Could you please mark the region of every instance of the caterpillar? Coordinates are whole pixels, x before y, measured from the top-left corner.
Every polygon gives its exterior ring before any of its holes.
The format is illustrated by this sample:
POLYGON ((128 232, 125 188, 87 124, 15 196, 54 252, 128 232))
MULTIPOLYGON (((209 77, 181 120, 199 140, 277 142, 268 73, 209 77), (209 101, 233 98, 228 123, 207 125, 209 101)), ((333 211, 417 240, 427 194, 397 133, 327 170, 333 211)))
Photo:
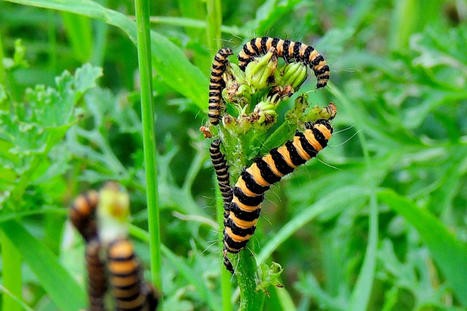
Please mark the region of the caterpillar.
POLYGON ((116 310, 122 311, 127 310, 143 310, 152 311, 156 309, 157 303, 157 299, 154 294, 153 290, 142 282, 141 271, 140 264, 135 255, 133 247, 130 241, 122 238, 110 242, 107 251, 107 267, 109 274, 111 291, 116 303, 116 310))
POLYGON ((214 166, 216 175, 221 193, 223 197, 224 205, 224 219, 226 220, 228 216, 230 202, 231 202, 233 198, 233 194, 230 185, 230 178, 228 170, 228 166, 225 158, 220 149, 221 140, 217 139, 211 143, 211 145, 209 149, 212 162, 214 166))
POLYGON ((218 125, 221 115, 221 110, 225 109, 222 97, 222 91, 225 86, 225 82, 222 77, 222 76, 225 71, 228 60, 227 57, 233 54, 233 51, 229 48, 221 48, 215 55, 210 76, 209 95, 209 111, 208 115, 211 125, 218 125))
POLYGON ((279 57, 283 57, 286 62, 288 62, 292 59, 310 66, 318 80, 316 86, 318 88, 325 87, 330 76, 330 69, 323 57, 311 46, 298 42, 269 37, 258 37, 252 39, 243 46, 243 48, 238 55, 239 66, 242 71, 245 71, 247 65, 256 57, 267 53, 272 47, 276 50, 279 57))
POLYGON ((106 269, 104 264, 99 256, 101 245, 97 239, 92 239, 86 246, 86 251, 85 255, 86 263, 86 267, 88 275, 88 290, 89 304, 90 306, 89 311, 105 311, 104 297, 107 290, 107 282, 106 269))
POLYGON ((273 149, 267 154, 254 160, 253 164, 243 170, 233 189, 233 197, 230 208, 224 231, 224 263, 226 267, 230 272, 234 273, 232 265, 227 257, 227 252, 232 253, 238 253, 248 242, 254 233, 261 209, 261 204, 264 199, 264 194, 269 188, 273 184, 281 180, 282 177, 293 172, 295 168, 303 164, 312 158, 316 156, 319 151, 326 147, 328 140, 332 137, 333 128, 327 120, 321 119, 311 123, 306 123, 304 132, 297 131, 292 140, 287 141, 284 145, 273 149))
POLYGON ((87 242, 97 237, 96 210, 98 202, 98 193, 93 190, 87 193, 79 195, 72 204, 69 212, 69 216, 71 221, 73 225, 80 233, 86 242, 87 242))

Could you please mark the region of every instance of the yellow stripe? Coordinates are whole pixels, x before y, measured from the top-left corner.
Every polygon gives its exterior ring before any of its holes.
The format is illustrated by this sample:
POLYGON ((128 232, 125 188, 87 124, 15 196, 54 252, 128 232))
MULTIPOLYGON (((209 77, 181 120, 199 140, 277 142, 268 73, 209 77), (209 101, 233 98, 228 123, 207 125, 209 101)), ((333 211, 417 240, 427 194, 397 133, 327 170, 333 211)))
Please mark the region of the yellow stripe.
POLYGON ((317 64, 313 69, 315 70, 319 70, 326 65, 326 61, 324 60, 317 64))
POLYGON ((134 253, 133 247, 131 243, 129 241, 125 240, 121 240, 111 246, 109 253, 111 257, 127 257, 134 253))
POLYGON ((252 175, 256 183, 260 185, 265 187, 271 185, 266 181, 265 181, 261 175, 260 170, 257 165, 256 163, 253 163, 246 171, 252 175))
POLYGON ((304 133, 305 136, 309 144, 313 146, 317 151, 319 151, 323 148, 322 147, 319 143, 315 138, 313 134, 312 130, 308 129, 306 129, 304 133))
POLYGON ((254 226, 256 226, 258 219, 252 220, 253 221, 248 221, 242 220, 236 217, 234 213, 231 211, 229 215, 229 218, 233 221, 236 226, 241 228, 244 229, 248 229, 254 226))
POLYGON ((232 232, 230 227, 226 227, 225 229, 226 233, 230 238, 236 242, 242 242, 250 239, 251 237, 251 235, 246 235, 245 237, 239 236, 235 234, 232 232))
POLYGON ((255 45, 258 49, 260 51, 262 50, 261 43, 261 38, 256 38, 255 43, 255 45))
POLYGON ((263 161, 265 161, 268 165, 272 172, 278 177, 283 177, 284 175, 278 170, 272 157, 271 154, 268 153, 268 154, 262 157, 263 161))
POLYGON ((251 197, 252 196, 256 196, 261 195, 256 193, 255 193, 251 191, 250 190, 246 185, 245 181, 244 181, 243 177, 240 176, 240 177, 237 182, 235 186, 241 189, 244 194, 251 197))
POLYGON ((300 50, 299 49, 299 54, 302 58, 304 55, 304 53, 306 49, 308 46, 306 44, 302 44, 300 50))
POLYGON ((130 276, 124 277, 120 277, 112 276, 111 279, 111 284, 113 284, 113 286, 127 286, 138 282, 138 276, 136 272, 135 274, 130 276))
POLYGON ((255 51, 252 47, 251 42, 248 42, 246 46, 248 51, 251 53, 255 54, 255 51))
POLYGON ((326 139, 327 140, 329 140, 331 138, 332 134, 328 128, 324 125, 322 124, 316 124, 314 127, 318 129, 323 135, 326 139))
POLYGON ((280 39, 276 46, 278 55, 281 57, 282 57, 283 53, 283 48, 284 40, 280 39))
POLYGON ((128 260, 130 261, 122 261, 124 262, 116 261, 110 261, 109 266, 109 271, 112 273, 125 273, 130 272, 136 269, 137 265, 133 260, 128 260))
POLYGON ((242 211, 249 212, 253 212, 259 209, 260 207, 260 205, 254 206, 249 206, 244 204, 240 202, 236 196, 234 196, 232 200, 232 202, 237 204, 237 205, 242 211))
POLYGON ((291 41, 291 44, 290 42, 288 53, 289 57, 292 57, 294 53, 293 54, 294 50, 295 42, 291 41))
POLYGON ((271 49, 273 38, 269 37, 267 41, 266 42, 266 50, 269 51, 271 49))
POLYGON ((307 161, 311 158, 305 151, 302 146, 299 136, 294 136, 293 143, 293 144, 301 158, 307 161))
POLYGON ((292 162, 290 156, 290 154, 285 145, 283 145, 276 150, 281 154, 288 165, 289 166, 293 168, 297 168, 296 167, 292 162))
POLYGON ((309 58, 309 62, 313 62, 314 59, 320 55, 316 50, 313 50, 310 54, 309 58))

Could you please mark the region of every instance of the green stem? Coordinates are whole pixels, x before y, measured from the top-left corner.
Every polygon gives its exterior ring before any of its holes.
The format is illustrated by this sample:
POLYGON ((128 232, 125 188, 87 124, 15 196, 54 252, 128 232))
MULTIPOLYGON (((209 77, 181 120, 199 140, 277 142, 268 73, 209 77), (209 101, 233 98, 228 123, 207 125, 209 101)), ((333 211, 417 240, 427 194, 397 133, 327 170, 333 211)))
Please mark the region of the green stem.
POLYGON ((10 295, 5 292, 2 301, 2 310, 17 311, 21 311, 22 309, 21 305, 11 296, 16 297, 21 300, 22 294, 21 260, 21 256, 15 246, 2 231, 0 235, 2 250, 2 279, 3 285, 10 295))
POLYGON ((231 300, 232 296, 232 288, 231 283, 232 277, 229 271, 226 270, 223 263, 223 232, 222 228, 224 228, 224 211, 223 198, 220 191, 217 181, 216 175, 214 173, 214 183, 216 184, 216 188, 215 192, 216 202, 217 220, 219 227, 218 240, 218 244, 220 256, 221 285, 223 309, 221 310, 228 311, 232 311, 232 304, 231 300))
POLYGON ((3 51, 2 38, 1 31, 0 33, 0 84, 4 84, 5 82, 6 76, 5 69, 3 65, 3 60, 4 56, 3 51))
POLYGON ((149 246, 150 244, 151 274, 152 280, 162 292, 160 271, 161 273, 160 234, 160 224, 158 199, 156 145, 154 112, 152 103, 151 54, 150 38, 149 9, 149 0, 135 0, 135 8, 137 28, 137 44, 141 91, 141 108, 143 131, 143 139, 144 157, 146 173, 146 189, 148 216, 148 222, 150 237, 149 246))
POLYGON ((221 44, 221 35, 222 13, 220 0, 207 0, 207 31, 208 45, 211 52, 213 54, 220 48, 221 44))
POLYGON ((237 280, 239 285, 241 298, 240 301, 240 311, 249 311, 262 310, 264 302, 265 296, 264 292, 256 290, 256 278, 257 264, 254 255, 248 248, 244 248, 238 255, 238 264, 236 268, 237 280))

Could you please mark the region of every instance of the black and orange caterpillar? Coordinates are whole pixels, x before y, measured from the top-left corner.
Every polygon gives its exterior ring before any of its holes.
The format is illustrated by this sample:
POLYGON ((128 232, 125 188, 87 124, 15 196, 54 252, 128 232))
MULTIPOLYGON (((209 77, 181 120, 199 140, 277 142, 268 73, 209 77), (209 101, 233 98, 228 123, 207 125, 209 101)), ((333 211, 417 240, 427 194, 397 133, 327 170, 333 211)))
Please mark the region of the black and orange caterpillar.
POLYGON ((306 128, 304 132, 297 131, 293 139, 288 141, 283 145, 277 148, 273 148, 268 154, 254 160, 253 164, 243 170, 233 189, 233 197, 224 230, 224 263, 227 269, 234 274, 234 269, 227 256, 227 252, 234 253, 238 253, 248 242, 254 233, 261 209, 261 204, 264 199, 264 194, 269 188, 273 184, 281 180, 282 177, 293 172, 295 168, 303 164, 312 158, 316 156, 319 151, 326 147, 328 141, 332 135, 333 129, 329 121, 321 119, 314 122, 304 124, 306 128))
POLYGON ((228 170, 229 168, 226 160, 220 149, 221 140, 216 138, 211 144, 209 149, 212 162, 214 166, 216 175, 221 193, 223 197, 224 205, 224 220, 226 220, 228 216, 229 208, 231 202, 233 198, 233 193, 230 184, 230 178, 228 170))
POLYGON ((107 289, 107 279, 106 268, 104 263, 99 256, 101 245, 98 239, 94 239, 87 243, 86 248, 86 252, 85 256, 86 260, 86 266, 88 277, 88 283, 89 311, 106 311, 104 299, 107 289))
POLYGON ((156 310, 158 302, 155 292, 152 286, 142 281, 140 264, 135 255, 132 243, 124 238, 113 240, 109 245, 107 251, 107 266, 109 274, 110 284, 112 294, 116 302, 115 310, 124 311, 133 310, 151 311, 156 310))
POLYGON ((74 227, 77 229, 84 239, 87 242, 97 237, 96 210, 98 204, 98 200, 99 196, 97 192, 93 190, 89 191, 89 192, 79 195, 73 202, 69 211, 69 217, 74 227))
POLYGON ((222 91, 225 86, 225 82, 222 77, 223 73, 225 72, 227 63, 228 61, 227 57, 233 54, 233 51, 229 48, 221 48, 216 54, 213 62, 210 76, 209 95, 209 112, 208 114, 211 125, 217 125, 221 117, 221 111, 225 109, 225 106, 222 97, 222 91))
POLYGON ((273 47, 279 57, 283 57, 286 62, 290 62, 293 58, 297 62, 301 62, 311 67, 317 79, 317 83, 316 87, 319 88, 326 86, 330 76, 330 69, 323 57, 311 46, 298 42, 269 37, 260 37, 252 39, 243 46, 243 48, 238 55, 239 66, 242 71, 245 71, 247 65, 256 57, 267 53, 273 47))

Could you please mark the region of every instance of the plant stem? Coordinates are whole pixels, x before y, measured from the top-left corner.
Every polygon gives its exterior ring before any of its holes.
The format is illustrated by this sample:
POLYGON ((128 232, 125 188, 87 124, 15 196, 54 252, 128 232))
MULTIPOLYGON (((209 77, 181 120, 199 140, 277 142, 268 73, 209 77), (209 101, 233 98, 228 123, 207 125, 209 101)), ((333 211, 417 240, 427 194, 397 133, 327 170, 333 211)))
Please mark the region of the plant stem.
POLYGON ((152 101, 151 52, 150 40, 149 11, 149 0, 135 0, 135 8, 137 28, 137 44, 141 91, 141 108, 143 131, 143 143, 146 179, 146 189, 148 216, 148 222, 150 238, 149 243, 150 247, 151 273, 152 280, 162 292, 160 272, 161 272, 160 235, 160 225, 158 200, 157 171, 156 146, 154 113, 152 101))
POLYGON ((223 198, 220 191, 215 173, 213 176, 214 182, 216 186, 215 189, 217 220, 219 226, 218 241, 219 239, 218 245, 220 252, 220 260, 221 282, 222 300, 223 306, 222 310, 227 311, 232 311, 232 304, 231 300, 232 296, 232 288, 231 283, 232 277, 229 271, 226 270, 223 263, 223 239, 224 217, 224 211, 223 198))
POLYGON ((256 290, 256 274, 257 266, 255 258, 253 253, 246 247, 239 253, 238 258, 238 264, 236 269, 237 279, 240 289, 241 300, 240 303, 240 311, 249 311, 262 310, 265 296, 264 292, 256 290))
POLYGON ((17 311, 21 311, 22 309, 21 305, 10 296, 11 295, 21 300, 22 294, 21 260, 21 256, 20 254, 14 245, 2 231, 0 231, 1 244, 2 250, 2 277, 3 285, 10 294, 4 293, 2 301, 2 310, 17 311))
POLYGON ((222 14, 221 5, 220 0, 207 0, 207 31, 208 45, 212 55, 220 48, 221 44, 221 36, 222 14))

